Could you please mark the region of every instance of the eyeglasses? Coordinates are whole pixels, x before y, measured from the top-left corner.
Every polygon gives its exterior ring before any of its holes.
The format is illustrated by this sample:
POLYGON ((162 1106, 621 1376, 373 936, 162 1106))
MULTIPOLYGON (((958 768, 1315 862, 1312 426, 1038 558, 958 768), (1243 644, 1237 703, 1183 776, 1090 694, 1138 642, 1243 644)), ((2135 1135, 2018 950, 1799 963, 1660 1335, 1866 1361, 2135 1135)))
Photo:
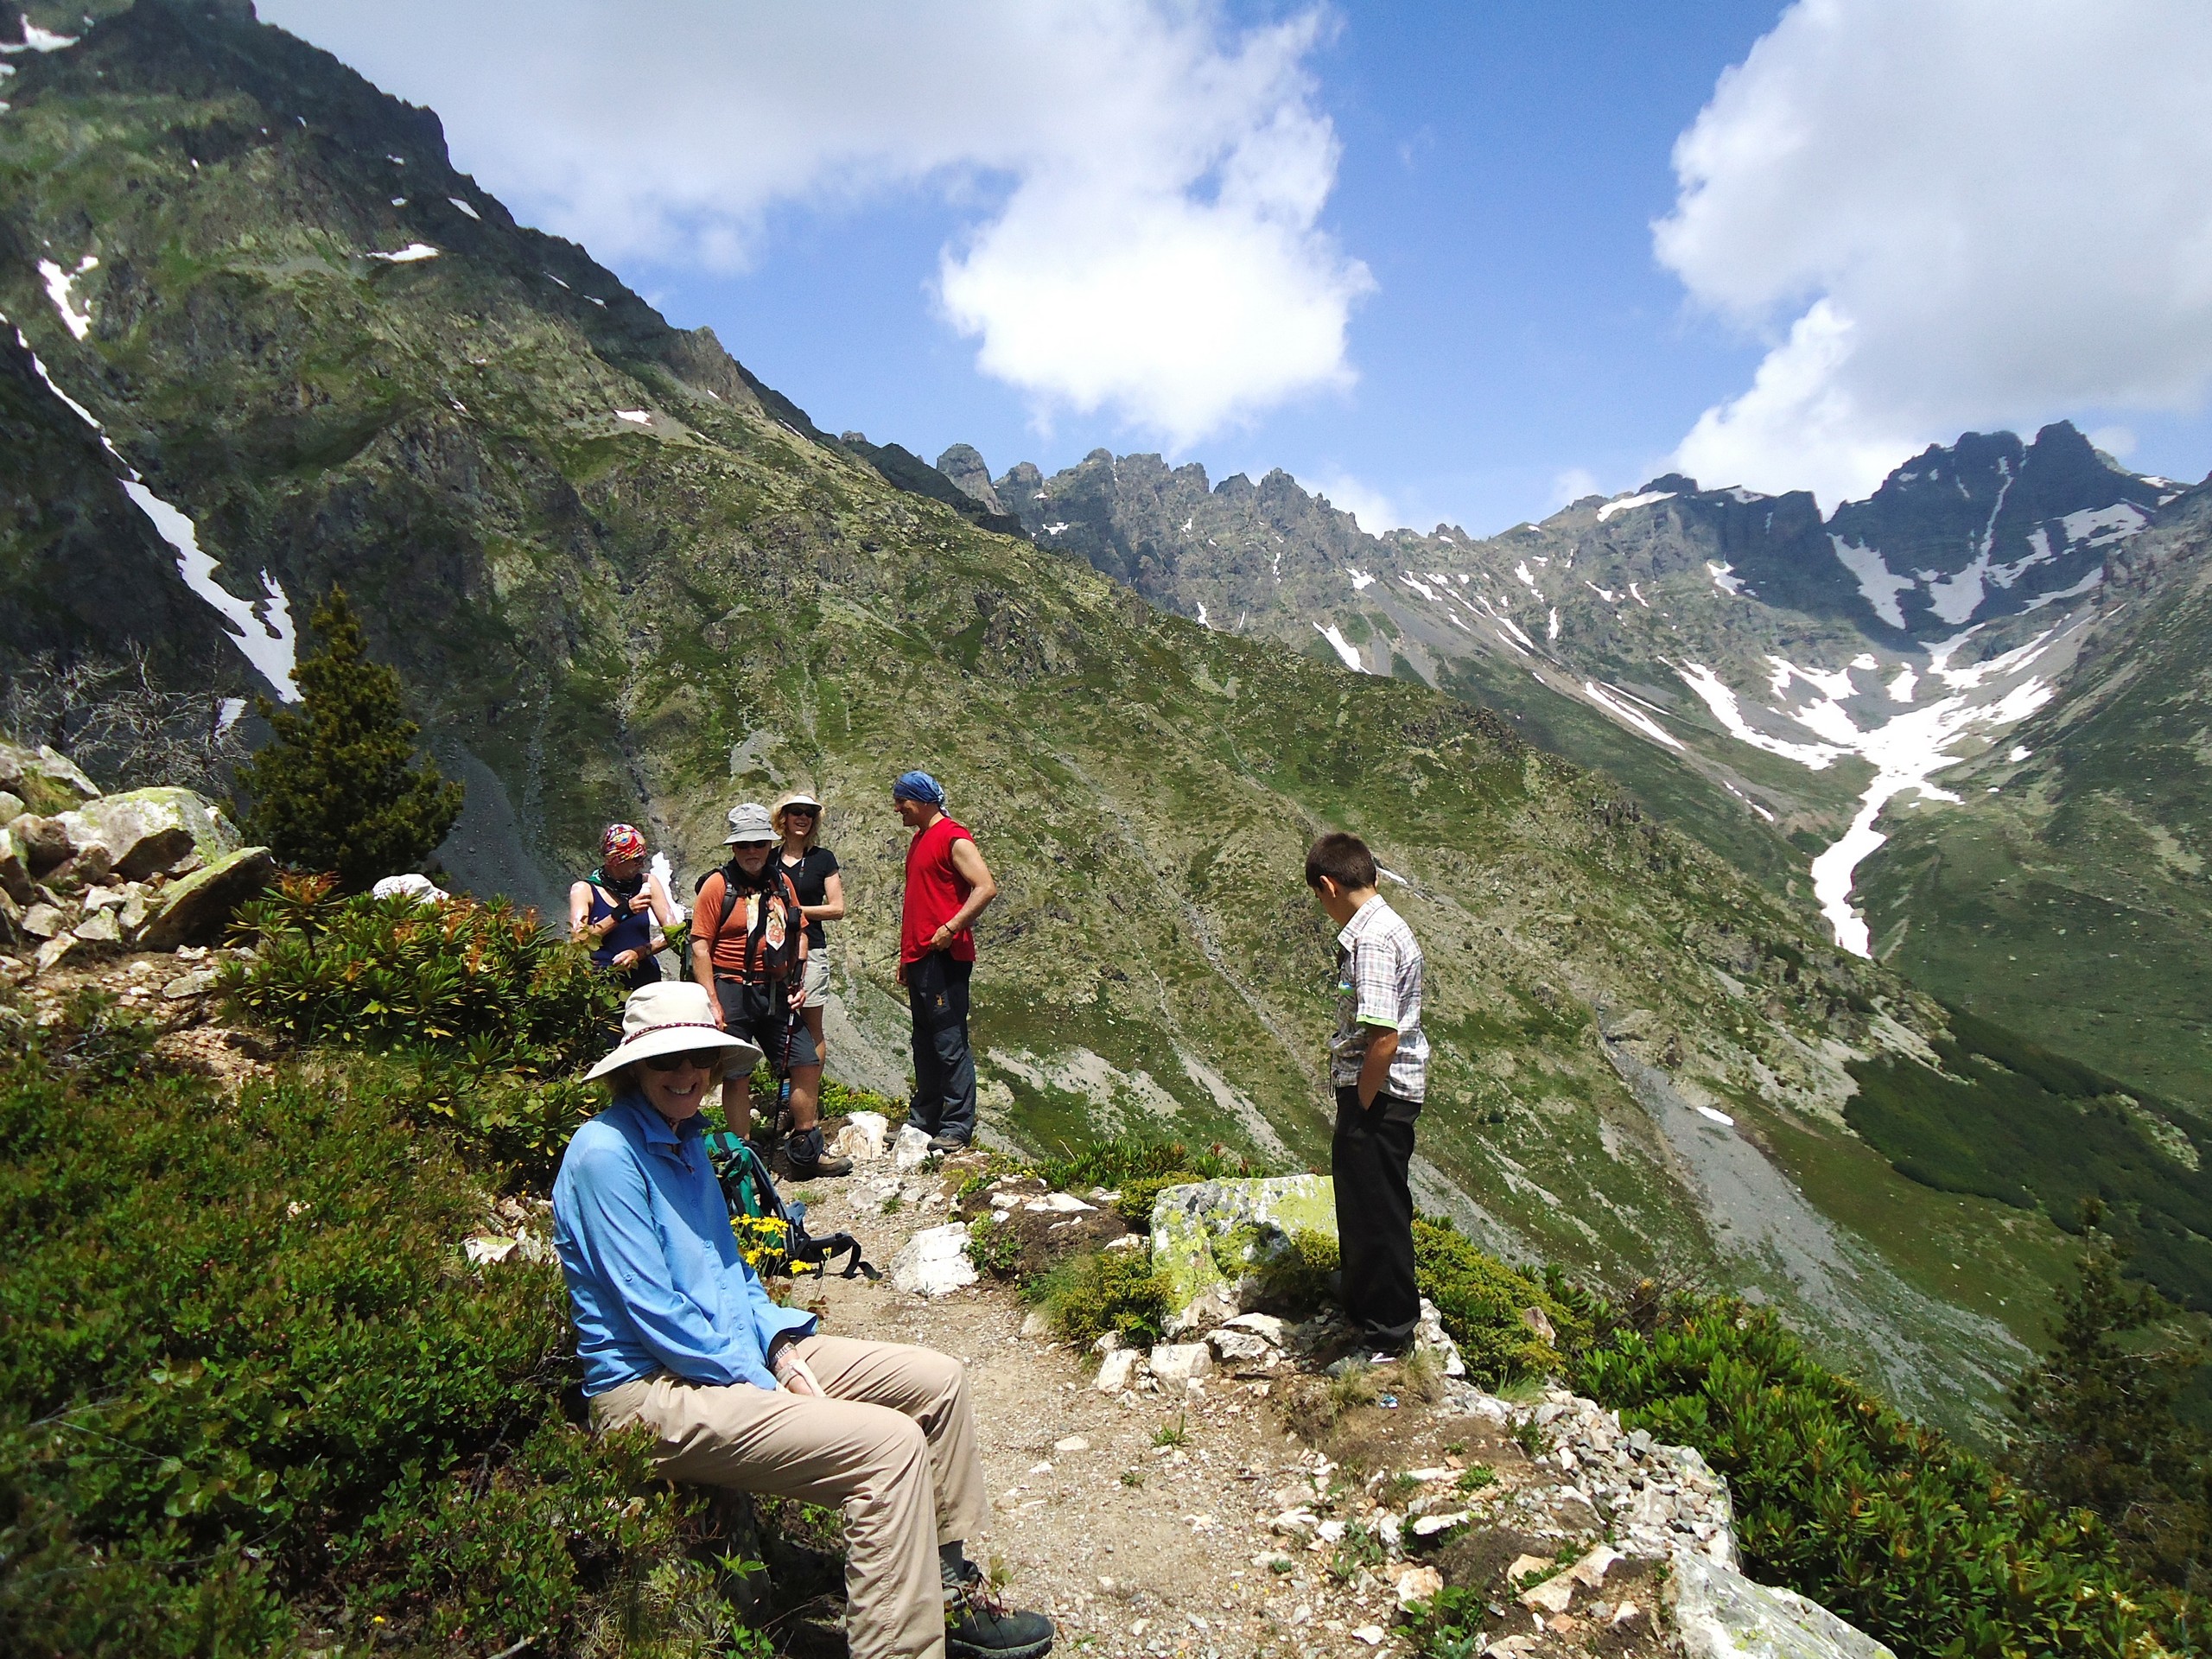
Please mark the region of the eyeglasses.
POLYGON ((785 808, 785 817, 804 817, 810 818, 817 817, 818 808, 795 804, 785 808))
POLYGON ((659 1073, 669 1073, 688 1066, 709 1072, 718 1065, 721 1050, 704 1050, 658 1055, 646 1058, 643 1063, 647 1069, 659 1073))

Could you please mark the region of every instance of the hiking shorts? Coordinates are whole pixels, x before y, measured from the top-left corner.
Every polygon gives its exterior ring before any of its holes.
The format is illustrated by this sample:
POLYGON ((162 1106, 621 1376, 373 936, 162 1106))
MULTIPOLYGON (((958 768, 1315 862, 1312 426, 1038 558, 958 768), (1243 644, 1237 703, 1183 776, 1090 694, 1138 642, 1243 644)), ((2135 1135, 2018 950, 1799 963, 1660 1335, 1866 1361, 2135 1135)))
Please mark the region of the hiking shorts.
POLYGON ((804 984, 805 993, 803 1009, 822 1008, 828 998, 830 976, 826 958, 810 953, 805 961, 804 984))
POLYGON ((803 1020, 789 1008, 785 981, 753 984, 717 976, 715 988, 728 1033, 750 1039, 761 1048, 772 1071, 820 1065, 820 1054, 803 1020))

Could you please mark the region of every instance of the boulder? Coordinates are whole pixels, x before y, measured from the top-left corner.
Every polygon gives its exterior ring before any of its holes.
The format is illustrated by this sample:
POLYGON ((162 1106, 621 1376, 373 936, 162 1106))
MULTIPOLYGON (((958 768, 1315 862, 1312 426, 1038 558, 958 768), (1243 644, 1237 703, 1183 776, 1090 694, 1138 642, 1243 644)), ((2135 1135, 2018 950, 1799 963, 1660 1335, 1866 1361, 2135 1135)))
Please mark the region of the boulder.
POLYGON ((35 903, 23 912, 21 924, 24 932, 33 938, 43 940, 57 937, 69 930, 70 923, 65 912, 54 906, 43 903, 35 903))
POLYGON ((77 939, 88 945, 115 946, 122 944, 122 931, 114 912, 107 908, 93 912, 73 931, 77 939))
POLYGON ((1151 1351, 1149 1363, 1154 1376, 1163 1382, 1180 1382, 1203 1376, 1212 1370, 1212 1353, 1205 1343, 1155 1345, 1151 1351))
POLYGON ((1276 1351, 1264 1338, 1254 1332, 1221 1327, 1208 1332, 1205 1340, 1215 1357, 1224 1367, 1265 1367, 1274 1359, 1276 1351))
POLYGON ((416 873, 380 878, 372 887, 372 897, 380 899, 399 897, 410 898, 420 906, 434 906, 448 899, 450 896, 425 876, 416 873))
POLYGON ((9 830, 32 877, 40 877, 70 857, 73 850, 67 831, 58 820, 25 812, 10 821, 9 830))
POLYGON ((195 850, 210 865, 238 849, 239 838, 219 809, 193 791, 179 788, 149 788, 101 797, 60 819, 79 857, 96 846, 106 849, 111 872, 135 881, 171 868, 195 850))
POLYGON ((1663 1594, 1686 1659, 1895 1659, 1891 1650, 1815 1602, 1786 1589, 1761 1586, 1696 1551, 1678 1549, 1663 1594))
POLYGON ((171 950, 185 944, 214 942, 238 907, 262 893, 274 877, 276 867, 273 855, 267 848, 245 848, 213 861, 192 875, 171 883, 156 895, 138 943, 148 950, 171 950))
POLYGON ((27 803, 18 795, 5 790, 0 790, 0 823, 7 822, 28 810, 27 803))
POLYGON ((1268 1299, 1271 1271, 1292 1256, 1291 1235, 1304 1230, 1335 1238, 1334 1185, 1327 1176, 1302 1175, 1261 1179, 1215 1180, 1164 1188, 1156 1198, 1151 1224, 1153 1261, 1170 1284, 1170 1308, 1179 1313, 1211 1292, 1224 1303, 1224 1319, 1251 1303, 1268 1299))
POLYGON ((899 1250, 891 1262, 890 1275, 895 1287, 911 1294, 938 1297, 977 1281, 977 1272, 967 1252, 968 1233, 964 1224, 952 1223, 917 1232, 899 1250))
POLYGON ((882 1155, 888 1138, 888 1122, 881 1114, 862 1111, 851 1114, 838 1136, 836 1150, 857 1160, 872 1160, 882 1155))
POLYGON ((910 1124, 900 1127, 893 1147, 894 1167, 903 1173, 918 1169, 930 1154, 929 1135, 910 1124))
POLYGON ((33 750, 16 744, 0 742, 0 789, 28 804, 32 811, 54 814, 99 796, 100 791, 74 764, 49 747, 33 750))
POLYGON ((34 897, 34 883, 27 849, 11 827, 0 827, 0 887, 19 904, 31 903, 34 897))
POLYGON ((1139 1351, 1132 1348, 1122 1348, 1109 1351, 1104 1357, 1093 1385, 1102 1393, 1117 1394, 1130 1387, 1134 1380, 1137 1366, 1142 1357, 1139 1351))

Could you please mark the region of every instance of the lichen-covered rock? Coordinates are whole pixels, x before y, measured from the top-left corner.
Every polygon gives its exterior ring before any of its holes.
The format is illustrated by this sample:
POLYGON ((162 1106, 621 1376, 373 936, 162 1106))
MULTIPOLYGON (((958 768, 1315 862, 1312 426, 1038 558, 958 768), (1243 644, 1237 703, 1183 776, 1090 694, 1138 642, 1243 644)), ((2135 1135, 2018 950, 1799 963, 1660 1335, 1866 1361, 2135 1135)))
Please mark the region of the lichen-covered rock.
POLYGON ((101 791, 73 763, 48 746, 34 750, 14 743, 0 741, 0 788, 24 802, 31 811, 42 814, 58 813, 100 795, 101 791))
POLYGON ((29 904, 35 897, 33 878, 25 846, 16 836, 11 825, 0 828, 0 890, 4 890, 17 904, 29 904))
POLYGON ((69 858, 73 850, 66 830, 58 820, 25 812, 11 821, 8 827, 32 878, 39 878, 69 858))
POLYGON ((210 866, 238 849, 240 839, 218 807, 188 789, 159 787, 104 796, 60 817, 60 822, 79 858, 95 846, 106 849, 110 871, 134 881, 171 868, 195 849, 210 866))
POLYGON ((276 863, 268 848, 241 849, 162 890, 138 941, 146 950, 170 950, 186 944, 213 942, 238 908, 263 892, 275 875, 276 863))
POLYGON ((1666 1591, 1666 1605, 1687 1659, 1895 1659, 1891 1650, 1821 1605, 1789 1590, 1759 1585, 1697 1551, 1677 1550, 1666 1591))
POLYGON ((1326 1176, 1304 1175, 1271 1179, 1216 1180, 1163 1188, 1155 1199, 1151 1223, 1153 1262, 1171 1285, 1170 1306, 1178 1313, 1209 1294, 1225 1305, 1224 1315, 1238 1312, 1249 1296, 1246 1281, 1258 1279, 1290 1253, 1292 1235, 1305 1231, 1335 1239, 1334 1183, 1326 1176))

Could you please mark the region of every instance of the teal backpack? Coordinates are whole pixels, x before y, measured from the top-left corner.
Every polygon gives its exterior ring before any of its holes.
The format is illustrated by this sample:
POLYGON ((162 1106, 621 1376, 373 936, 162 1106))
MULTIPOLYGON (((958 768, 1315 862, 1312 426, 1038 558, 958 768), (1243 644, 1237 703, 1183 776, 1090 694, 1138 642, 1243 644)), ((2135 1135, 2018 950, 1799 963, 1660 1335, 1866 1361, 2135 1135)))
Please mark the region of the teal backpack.
POLYGON ((757 1150, 747 1138, 727 1129, 705 1133, 703 1144, 728 1206, 734 1232, 745 1258, 764 1279, 779 1273, 794 1275, 828 1273, 833 1258, 842 1253, 847 1258, 840 1276, 880 1278, 879 1271, 862 1259, 861 1243, 849 1233, 841 1232, 817 1239, 804 1227, 805 1204, 783 1200, 757 1150))

